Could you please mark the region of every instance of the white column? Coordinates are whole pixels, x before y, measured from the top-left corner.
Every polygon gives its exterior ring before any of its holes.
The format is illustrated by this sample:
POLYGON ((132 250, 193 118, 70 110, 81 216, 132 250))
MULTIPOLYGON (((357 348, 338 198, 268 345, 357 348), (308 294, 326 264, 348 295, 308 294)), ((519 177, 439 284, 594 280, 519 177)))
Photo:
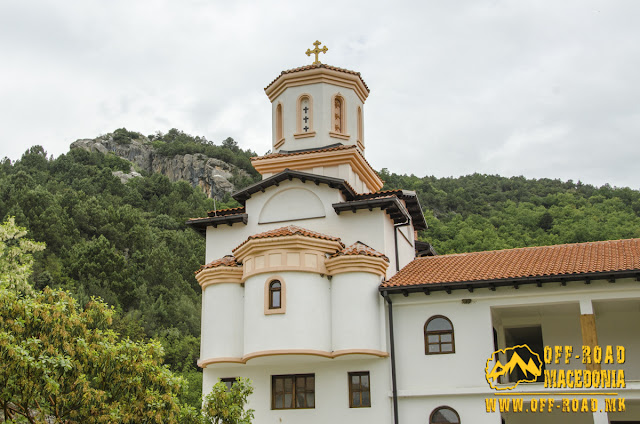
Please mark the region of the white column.
POLYGON ((583 315, 588 314, 590 315, 594 313, 593 311, 593 307, 591 299, 582 299, 579 301, 580 307, 580 313, 583 315))
POLYGON ((606 412, 594 412, 593 415, 593 423, 596 424, 609 424, 608 415, 606 412))

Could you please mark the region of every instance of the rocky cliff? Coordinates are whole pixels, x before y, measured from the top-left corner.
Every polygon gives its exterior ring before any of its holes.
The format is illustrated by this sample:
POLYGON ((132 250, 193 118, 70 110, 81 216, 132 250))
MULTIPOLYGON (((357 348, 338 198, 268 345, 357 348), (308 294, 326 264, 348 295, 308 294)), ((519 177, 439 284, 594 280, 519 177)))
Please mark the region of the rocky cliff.
MULTIPOLYGON (((142 136, 127 143, 116 142, 111 134, 92 139, 80 139, 72 143, 70 149, 78 148, 93 152, 111 153, 129 161, 141 171, 161 173, 165 175, 172 181, 183 180, 189 182, 192 186, 201 188, 210 198, 215 197, 220 198, 236 189, 230 180, 235 176, 249 177, 247 172, 233 165, 218 159, 208 157, 202 154, 188 154, 169 157, 159 154, 153 146, 148 138, 142 136)), ((128 174, 120 172, 117 176, 123 182, 140 174, 133 170, 128 174)))

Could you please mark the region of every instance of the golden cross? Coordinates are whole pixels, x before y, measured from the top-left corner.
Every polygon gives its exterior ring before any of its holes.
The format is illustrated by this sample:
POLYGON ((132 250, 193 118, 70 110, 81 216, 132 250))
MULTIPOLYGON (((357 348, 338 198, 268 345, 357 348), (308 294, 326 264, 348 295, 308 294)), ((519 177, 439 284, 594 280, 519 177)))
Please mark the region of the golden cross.
POLYGON ((319 54, 321 53, 325 53, 329 50, 328 49, 325 45, 322 49, 318 48, 321 43, 322 42, 316 40, 313 44, 315 47, 313 50, 307 49, 306 54, 309 57, 312 53, 315 54, 315 60, 312 64, 320 64, 319 58, 319 54))

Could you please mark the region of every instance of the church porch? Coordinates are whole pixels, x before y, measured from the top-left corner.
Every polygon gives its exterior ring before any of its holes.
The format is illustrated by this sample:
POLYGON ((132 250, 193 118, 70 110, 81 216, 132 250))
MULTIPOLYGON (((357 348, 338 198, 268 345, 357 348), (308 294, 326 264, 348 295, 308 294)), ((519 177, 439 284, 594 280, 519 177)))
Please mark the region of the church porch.
MULTIPOLYGON (((615 371, 617 376, 621 370, 626 382, 640 382, 640 328, 637 324, 640 320, 640 299, 626 298, 592 299, 594 298, 554 303, 521 305, 515 306, 492 306, 491 311, 495 350, 525 344, 538 354, 544 363, 543 371, 564 370, 615 371)), ((504 376, 501 385, 517 378, 517 373, 512 373, 508 376, 504 376)), ((538 378, 538 383, 544 383, 544 374, 538 378)), ((507 360, 505 353, 499 353, 503 361, 507 360)))

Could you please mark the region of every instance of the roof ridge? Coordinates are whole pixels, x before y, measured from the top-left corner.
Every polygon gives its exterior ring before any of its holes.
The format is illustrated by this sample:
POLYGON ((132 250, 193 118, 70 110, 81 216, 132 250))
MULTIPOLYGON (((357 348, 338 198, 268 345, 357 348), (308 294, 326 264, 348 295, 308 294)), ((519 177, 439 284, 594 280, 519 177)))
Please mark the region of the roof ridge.
POLYGON ((609 272, 632 272, 637 275, 640 270, 640 238, 594 241, 553 245, 527 247, 416 258, 385 282, 380 287, 403 287, 471 283, 479 283, 483 281, 502 281, 523 279, 550 278, 565 278, 609 272))
POLYGON ((307 229, 296 225, 287 225, 287 226, 265 231, 261 233, 251 235, 244 241, 242 243, 232 250, 234 252, 247 243, 252 240, 259 239, 292 236, 299 235, 304 237, 308 237, 338 242, 342 246, 344 247, 344 245, 339 237, 332 236, 312 230, 307 229))
POLYGON ((201 266, 195 273, 196 274, 206 269, 215 268, 222 266, 233 267, 238 267, 242 265, 237 260, 234 255, 226 255, 221 258, 215 259, 206 264, 201 266))
MULTIPOLYGON (((571 243, 557 244, 553 245, 531 246, 512 248, 490 250, 471 252, 465 252, 446 254, 440 254, 436 257, 444 257, 463 256, 495 253, 502 252, 522 250, 548 249, 553 248, 558 248, 568 246, 576 246, 594 244, 602 244, 614 242, 634 241, 635 240, 640 241, 640 238, 632 238, 628 239, 622 239, 606 240, 583 242, 571 243)), ((417 259, 423 259, 436 258, 435 257, 426 257, 414 258, 417 259)))
POLYGON ((388 257, 385 254, 370 246, 360 241, 357 241, 352 244, 338 251, 331 255, 332 259, 339 256, 358 255, 376 257, 384 258, 388 263, 389 261, 388 257))

